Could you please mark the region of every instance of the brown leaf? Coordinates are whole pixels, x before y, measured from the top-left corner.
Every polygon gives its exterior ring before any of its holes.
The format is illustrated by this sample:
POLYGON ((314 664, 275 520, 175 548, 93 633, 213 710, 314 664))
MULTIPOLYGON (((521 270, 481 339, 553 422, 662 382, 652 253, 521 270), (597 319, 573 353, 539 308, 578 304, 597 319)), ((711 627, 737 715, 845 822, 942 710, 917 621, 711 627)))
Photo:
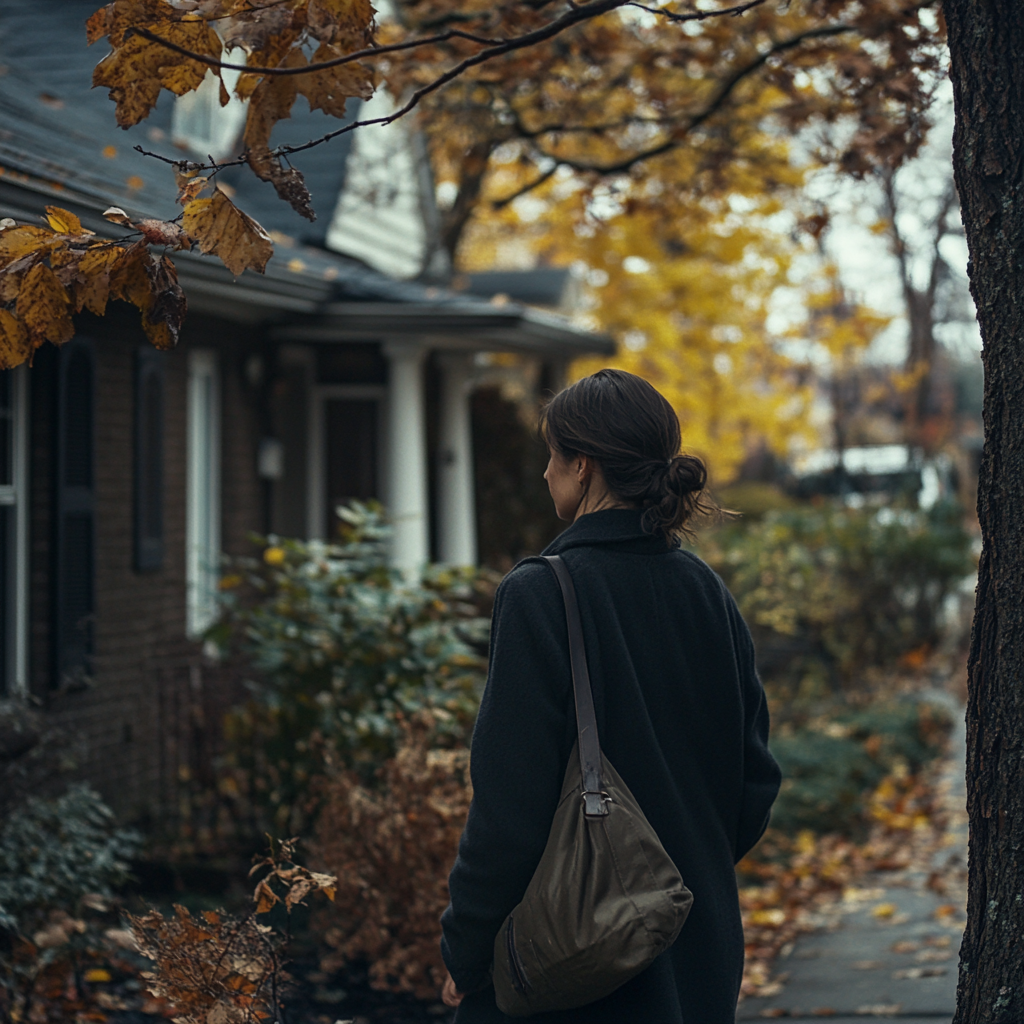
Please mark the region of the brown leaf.
POLYGON ((40 262, 27 272, 22 282, 17 301, 17 314, 28 329, 34 343, 38 345, 44 339, 59 345, 67 342, 74 336, 75 330, 70 315, 68 293, 51 269, 40 262))
POLYGON ((45 228, 28 225, 18 227, 6 228, 0 231, 0 268, 35 251, 45 252, 51 248, 55 241, 53 232, 45 228))
POLYGON ((176 346, 187 309, 186 297, 178 282, 176 270, 170 259, 165 255, 158 260, 151 258, 151 262, 145 267, 150 283, 150 304, 143 312, 142 322, 144 331, 152 344, 160 350, 167 350, 176 346))
MULTIPOLYGON (((341 118, 345 115, 347 97, 368 99, 373 95, 375 87, 373 70, 367 66, 354 62, 300 76, 297 84, 298 90, 308 100, 311 110, 320 109, 330 116, 341 118)), ((311 63, 319 63, 345 55, 344 51, 334 46, 324 43, 314 53, 311 63)))
POLYGON ((175 249, 185 249, 190 248, 191 244, 190 240, 179 224, 173 222, 154 219, 141 219, 135 226, 140 230, 147 241, 151 244, 169 246, 175 249))
MULTIPOLYGON (((148 116, 164 88, 179 96, 198 87, 207 74, 208 66, 137 35, 126 38, 116 27, 109 33, 113 50, 93 70, 94 87, 106 87, 115 105, 118 126, 127 127, 137 124, 148 116)), ((219 59, 221 54, 221 41, 211 27, 203 20, 187 22, 158 17, 145 26, 158 35, 192 52, 219 59)), ((167 14, 173 13, 171 8, 160 5, 167 14)))
POLYGON ((288 911, 301 902, 304 898, 314 887, 312 880, 304 877, 294 881, 289 887, 285 897, 285 904, 288 911))
MULTIPOLYGON (((278 4, 273 6, 241 12, 234 16, 226 19, 220 24, 220 33, 225 46, 229 48, 240 47, 250 54, 264 49, 275 37, 279 37, 292 26, 296 14, 286 6, 278 4)), ((270 66, 265 63, 257 66, 270 66)))
POLYGON ((134 227, 133 223, 126 213, 121 208, 115 207, 108 207, 101 216, 110 221, 126 227, 134 227))
POLYGON ((222 191, 218 190, 209 198, 192 200, 184 209, 183 227, 187 234, 198 243, 202 252, 217 255, 232 273, 238 277, 247 267, 263 274, 267 262, 273 254, 273 244, 263 228, 234 205, 222 191))
POLYGON ((45 258, 46 250, 36 250, 10 263, 0 271, 0 302, 8 303, 17 299, 22 280, 27 271, 45 258))
POLYGON ((30 358, 33 349, 26 326, 8 310, 0 308, 0 370, 6 370, 11 369, 23 363, 30 358))
POLYGON ((179 193, 176 200, 180 205, 184 205, 196 198, 199 194, 209 183, 209 178, 199 176, 188 178, 176 175, 178 179, 179 193))
POLYGON ((361 49, 372 41, 372 29, 374 9, 369 0, 308 0, 307 17, 310 33, 321 42, 343 43, 346 50, 361 49))
POLYGON ((311 196, 300 171, 294 167, 285 168, 279 159, 271 155, 269 149, 248 150, 246 155, 248 163, 257 177, 272 184, 279 197, 290 204, 295 211, 310 221, 315 221, 316 215, 311 203, 311 196))
MULTIPOLYGON (((297 76, 269 76, 262 80, 251 95, 243 139, 247 148, 260 150, 268 148, 273 128, 279 120, 290 118, 291 109, 297 96, 298 87, 297 76)), ((307 62, 301 50, 296 49, 288 52, 278 66, 291 68, 304 67, 307 62)))
POLYGON ((257 904, 255 913, 262 914, 267 912, 280 901, 278 897, 267 883, 266 880, 261 880, 257 885, 254 892, 254 901, 257 904))
POLYGON ((93 248, 86 251, 77 267, 80 283, 75 286, 73 295, 74 307, 76 312, 84 308, 98 316, 104 315, 110 291, 110 280, 112 272, 126 251, 120 247, 106 245, 93 248))

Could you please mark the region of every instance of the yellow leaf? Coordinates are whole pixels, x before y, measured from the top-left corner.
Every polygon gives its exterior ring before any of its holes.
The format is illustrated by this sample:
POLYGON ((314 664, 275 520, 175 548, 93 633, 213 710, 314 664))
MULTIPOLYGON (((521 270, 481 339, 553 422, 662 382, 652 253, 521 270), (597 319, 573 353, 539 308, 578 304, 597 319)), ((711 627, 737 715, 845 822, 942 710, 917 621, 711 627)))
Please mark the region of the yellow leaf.
POLYGON ((884 919, 892 917, 895 913, 897 908, 893 903, 887 902, 876 905, 871 912, 873 916, 880 919, 884 919))
POLYGON ((117 150, 115 146, 111 145, 108 145, 103 148, 102 153, 103 156, 108 159, 114 159, 117 155, 117 150))
POLYGON ((110 972, 101 968, 94 968, 85 972, 84 979, 87 983, 109 983, 112 979, 110 972))
MULTIPOLYGON (((299 76, 297 86, 300 93, 308 100, 311 110, 319 109, 331 116, 341 118, 345 115, 347 97, 367 99, 374 94, 374 74, 370 68, 358 63, 349 63, 306 75, 299 76)), ((322 44, 313 55, 311 63, 324 62, 343 55, 343 51, 329 44, 322 44)))
POLYGON ((176 175, 177 182, 179 187, 179 193, 176 201, 183 206, 197 197, 202 190, 208 185, 209 181, 207 177, 198 176, 189 178, 183 176, 176 175))
POLYGON ((49 229, 28 225, 18 227, 6 228, 0 231, 0 268, 37 250, 50 248, 54 241, 54 235, 49 229))
POLYGON ((25 362, 31 356, 32 350, 28 332, 24 324, 6 309, 0 308, 0 369, 5 370, 11 369, 25 362))
POLYGON ((183 227, 187 234, 198 243, 202 252, 218 256, 236 277, 249 267, 263 274, 267 262, 273 254, 273 244, 262 227, 236 207, 223 192, 217 190, 211 198, 192 200, 184 208, 183 227))
POLYGON ((69 311, 69 297, 66 290, 51 269, 43 264, 37 264, 25 275, 17 300, 17 315, 26 325, 34 343, 39 344, 44 339, 59 345, 71 340, 75 332, 69 311))
POLYGON ((77 236, 84 234, 80 219, 72 213, 59 207, 47 206, 46 211, 48 222, 56 233, 77 236))
POLYGON ((143 179, 137 175, 131 175, 126 180, 126 184, 129 189, 134 190, 142 188, 144 184, 143 179))
POLYGON ((753 912, 750 917, 751 923, 758 926, 777 927, 781 926, 785 921, 786 917, 785 912, 779 908, 774 908, 770 909, 762 909, 753 912))

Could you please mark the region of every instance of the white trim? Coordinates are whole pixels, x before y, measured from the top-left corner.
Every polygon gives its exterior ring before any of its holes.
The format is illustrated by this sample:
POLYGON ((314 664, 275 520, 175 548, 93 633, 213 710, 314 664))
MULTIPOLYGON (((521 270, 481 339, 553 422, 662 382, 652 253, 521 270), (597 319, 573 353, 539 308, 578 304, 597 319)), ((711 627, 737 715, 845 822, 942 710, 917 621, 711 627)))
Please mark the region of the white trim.
POLYGON ((5 633, 7 696, 24 695, 28 690, 28 630, 29 626, 28 555, 29 542, 28 475, 28 366, 22 365, 11 371, 11 407, 10 426, 11 484, 0 486, 0 504, 13 510, 13 523, 10 534, 0 538, 5 545, 10 545, 8 563, 13 569, 11 577, 0 582, 7 590, 8 620, 0 624, 5 633))
POLYGON ((187 595, 186 628, 189 637, 200 636, 216 619, 221 538, 220 463, 220 381, 215 352, 196 348, 189 352, 187 406, 186 578, 187 595))
MULTIPOLYGON (((325 505, 326 483, 326 402, 333 399, 365 399, 378 401, 378 453, 377 478, 381 486, 386 478, 386 467, 383 457, 383 432, 386 421, 387 386, 373 384, 330 384, 312 386, 310 392, 308 428, 307 499, 307 539, 321 541, 326 540, 328 524, 325 505)), ((384 494, 378 496, 383 502, 384 494)))

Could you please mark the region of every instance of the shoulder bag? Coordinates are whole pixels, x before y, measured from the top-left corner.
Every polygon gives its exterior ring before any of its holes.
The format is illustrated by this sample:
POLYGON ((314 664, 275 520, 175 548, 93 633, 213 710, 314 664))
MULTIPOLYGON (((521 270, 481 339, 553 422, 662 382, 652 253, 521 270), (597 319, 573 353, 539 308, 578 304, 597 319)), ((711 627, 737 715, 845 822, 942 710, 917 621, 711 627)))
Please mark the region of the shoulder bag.
POLYGON ((499 1010, 515 1018, 582 1006, 603 998, 642 971, 677 939, 694 898, 631 793, 601 751, 578 606, 571 575, 559 556, 543 556, 558 580, 565 605, 577 723, 577 742, 569 761, 545 850, 521 902, 506 918, 495 940, 493 979, 499 1010))

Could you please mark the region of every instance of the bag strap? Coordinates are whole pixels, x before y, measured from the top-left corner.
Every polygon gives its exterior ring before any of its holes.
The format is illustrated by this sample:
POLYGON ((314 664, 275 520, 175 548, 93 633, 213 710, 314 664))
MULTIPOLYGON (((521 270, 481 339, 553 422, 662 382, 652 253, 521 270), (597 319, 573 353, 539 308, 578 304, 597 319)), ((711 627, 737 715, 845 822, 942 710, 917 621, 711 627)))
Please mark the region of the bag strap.
POLYGON ((565 608, 576 714, 579 752, 583 789, 584 813, 587 818, 606 815, 608 811, 601 772, 601 756, 595 710, 578 603, 572 578, 563 560, 558 556, 541 556, 553 571, 560 587, 565 608))

